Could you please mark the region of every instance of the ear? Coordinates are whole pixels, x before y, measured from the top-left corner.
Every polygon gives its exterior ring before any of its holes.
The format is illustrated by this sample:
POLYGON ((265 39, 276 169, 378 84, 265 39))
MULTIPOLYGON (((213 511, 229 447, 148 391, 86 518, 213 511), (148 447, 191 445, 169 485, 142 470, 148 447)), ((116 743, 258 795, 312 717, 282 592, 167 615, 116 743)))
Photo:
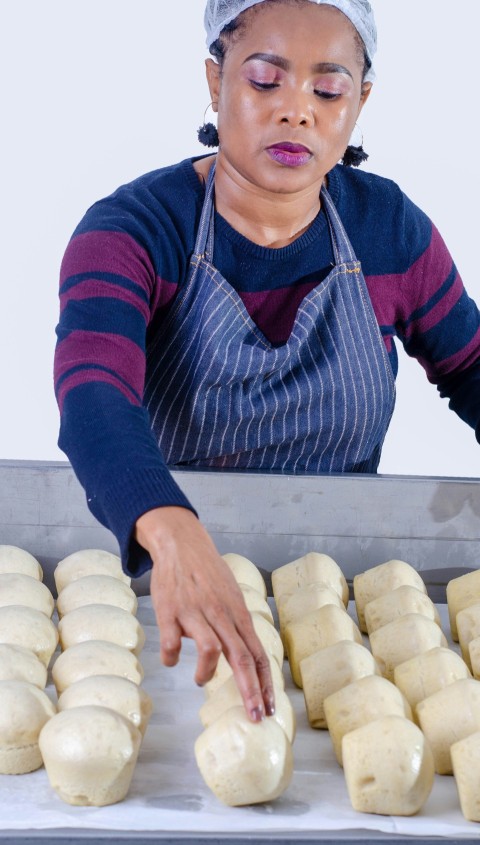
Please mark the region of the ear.
POLYGON ((205 62, 207 82, 208 84, 213 111, 217 113, 218 107, 218 103, 221 84, 221 69, 219 64, 212 59, 208 58, 205 62))
POLYGON ((362 85, 358 114, 357 117, 359 116, 364 106, 370 95, 372 88, 372 82, 363 82, 362 85))

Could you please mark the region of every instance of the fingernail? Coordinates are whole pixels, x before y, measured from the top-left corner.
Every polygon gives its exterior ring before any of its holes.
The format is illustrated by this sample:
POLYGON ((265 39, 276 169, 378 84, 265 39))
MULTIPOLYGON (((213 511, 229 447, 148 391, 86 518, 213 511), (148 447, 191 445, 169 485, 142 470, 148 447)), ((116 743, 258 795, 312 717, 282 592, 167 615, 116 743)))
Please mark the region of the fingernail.
POLYGON ((264 713, 262 709, 263 708, 258 707, 256 708, 255 708, 251 711, 251 715, 252 721, 257 722, 261 722, 264 718, 264 713))
POLYGON ((275 707, 274 703, 270 702, 266 704, 266 715, 269 716, 273 716, 275 713, 275 707))

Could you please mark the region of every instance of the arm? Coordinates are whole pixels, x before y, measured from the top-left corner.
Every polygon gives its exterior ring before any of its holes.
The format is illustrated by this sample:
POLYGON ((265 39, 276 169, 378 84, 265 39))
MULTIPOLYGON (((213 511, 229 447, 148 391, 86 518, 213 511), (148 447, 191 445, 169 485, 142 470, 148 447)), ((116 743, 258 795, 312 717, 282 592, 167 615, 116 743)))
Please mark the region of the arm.
POLYGON ((212 676, 221 650, 231 664, 251 719, 257 719, 273 709, 273 695, 268 660, 254 630, 240 590, 187 500, 170 475, 151 432, 148 416, 141 403, 145 370, 146 333, 155 305, 163 295, 147 250, 125 231, 92 229, 78 233, 69 244, 62 266, 61 287, 61 308, 55 364, 56 391, 61 413, 60 447, 67 453, 87 495, 87 502, 94 515, 118 537, 125 570, 136 576, 153 566, 151 590, 162 642, 162 661, 169 666, 177 662, 182 635, 194 638, 199 655, 196 679, 202 684, 212 676))

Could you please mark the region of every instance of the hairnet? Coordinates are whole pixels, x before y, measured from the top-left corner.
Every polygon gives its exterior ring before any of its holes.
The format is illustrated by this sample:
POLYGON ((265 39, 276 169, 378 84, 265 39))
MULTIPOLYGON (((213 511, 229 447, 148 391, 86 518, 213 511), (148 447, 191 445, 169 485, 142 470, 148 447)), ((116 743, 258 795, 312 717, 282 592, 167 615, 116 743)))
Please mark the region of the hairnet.
MULTIPOLYGON (((309 0, 318 4, 329 5, 339 9, 351 22, 363 41, 368 59, 372 63, 376 51, 377 39, 376 27, 372 8, 368 0, 309 0)), ((262 2, 268 2, 268 0, 207 0, 204 21, 207 34, 207 45, 209 49, 213 42, 217 40, 224 27, 244 11, 262 2)), ((376 77, 372 67, 367 74, 366 79, 371 81, 376 77)))

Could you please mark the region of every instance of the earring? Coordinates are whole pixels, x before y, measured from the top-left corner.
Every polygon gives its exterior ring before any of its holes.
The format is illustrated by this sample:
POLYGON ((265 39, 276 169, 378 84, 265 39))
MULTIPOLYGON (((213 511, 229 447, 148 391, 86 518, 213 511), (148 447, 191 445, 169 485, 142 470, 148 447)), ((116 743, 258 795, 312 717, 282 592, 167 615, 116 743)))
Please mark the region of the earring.
POLYGON ((197 133, 198 139, 202 144, 208 147, 218 147, 220 142, 217 128, 212 122, 206 123, 205 121, 205 117, 208 110, 211 106, 216 105, 216 102, 211 102, 205 111, 204 116, 204 124, 199 128, 197 133))
MULTIPOLYGON (((368 154, 364 151, 363 144, 363 135, 361 132, 361 141, 359 146, 353 144, 349 144, 341 161, 344 166, 350 166, 357 167, 369 158, 368 154)), ((356 128, 359 129, 358 124, 356 124, 356 128)))

